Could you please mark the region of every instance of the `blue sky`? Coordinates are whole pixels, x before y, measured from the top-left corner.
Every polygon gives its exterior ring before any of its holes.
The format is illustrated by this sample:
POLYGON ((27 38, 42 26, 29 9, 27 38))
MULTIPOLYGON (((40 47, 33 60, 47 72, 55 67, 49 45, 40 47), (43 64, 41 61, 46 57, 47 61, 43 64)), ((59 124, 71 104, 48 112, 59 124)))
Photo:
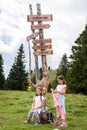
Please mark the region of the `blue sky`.
MULTIPOLYGON (((27 22, 27 15, 29 15, 30 14, 29 9, 29 4, 32 4, 33 11, 33 15, 37 13, 36 8, 36 3, 40 3, 41 5, 41 13, 44 14, 52 14, 53 16, 53 21, 49 22, 51 21, 44 22, 47 24, 49 24, 51 25, 49 29, 44 30, 44 38, 51 38, 52 40, 52 48, 54 52, 54 54, 49 56, 47 56, 47 62, 49 67, 49 64, 52 69, 56 69, 57 68, 64 53, 66 53, 68 57, 71 53, 71 48, 73 44, 74 46, 74 42, 79 35, 84 29, 86 23, 87 13, 87 0, 0 0, 0 53, 2 54, 4 61, 4 67, 5 75, 7 76, 12 65, 14 61, 14 59, 17 54, 18 49, 22 42, 23 44, 26 57, 27 65, 26 63, 26 68, 28 71, 28 44, 26 40, 26 37, 32 33, 30 28, 30 24, 31 23, 27 22)), ((34 69, 35 68, 33 51, 32 46, 32 42, 30 42, 32 55, 32 69, 34 69)), ((39 67, 41 67, 41 59, 39 56, 39 67)))

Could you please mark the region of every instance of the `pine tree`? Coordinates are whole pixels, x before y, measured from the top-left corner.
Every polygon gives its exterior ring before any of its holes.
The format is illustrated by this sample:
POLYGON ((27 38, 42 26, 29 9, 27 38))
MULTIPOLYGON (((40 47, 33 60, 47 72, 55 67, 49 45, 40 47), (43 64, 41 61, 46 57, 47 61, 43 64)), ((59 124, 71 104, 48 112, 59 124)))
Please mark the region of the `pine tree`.
POLYGON ((3 61, 2 54, 0 54, 0 89, 4 89, 5 87, 5 78, 3 68, 3 61))
POLYGON ((72 55, 69 57, 72 59, 70 68, 71 72, 70 71, 72 78, 73 79, 69 82, 71 82, 70 85, 72 90, 74 90, 74 92, 79 93, 83 93, 87 94, 87 26, 86 24, 85 29, 80 36, 76 39, 75 44, 76 45, 72 46, 72 55))
POLYGON ((60 75, 64 75, 65 79, 67 74, 68 68, 68 63, 67 56, 68 55, 64 54, 60 62, 59 66, 57 70, 57 76, 60 75))
POLYGON ((28 74, 25 69, 25 62, 26 64, 24 51, 23 48, 24 50, 23 45, 22 43, 18 51, 17 56, 17 58, 16 56, 14 62, 10 71, 7 79, 7 83, 8 89, 15 90, 27 90, 28 86, 28 77, 27 79, 28 75, 28 74))

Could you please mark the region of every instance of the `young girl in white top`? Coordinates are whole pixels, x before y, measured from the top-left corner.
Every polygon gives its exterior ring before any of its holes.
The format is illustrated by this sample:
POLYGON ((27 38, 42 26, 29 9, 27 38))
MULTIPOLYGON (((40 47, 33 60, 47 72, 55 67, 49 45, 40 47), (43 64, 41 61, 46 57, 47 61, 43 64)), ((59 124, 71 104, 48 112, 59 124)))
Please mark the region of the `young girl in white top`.
MULTIPOLYGON (((59 125, 59 128, 62 128, 67 127, 66 119, 66 115, 65 102, 65 96, 64 96, 66 92, 66 90, 67 88, 65 79, 63 75, 61 75, 57 77, 58 83, 58 84, 55 90, 53 90, 53 92, 58 94, 58 100, 61 104, 63 106, 61 108, 64 114, 63 118, 62 119, 62 124, 59 125)), ((56 107, 56 119, 53 124, 54 125, 58 125, 59 123, 59 119, 60 117, 58 113, 58 107, 56 107)))
POLYGON ((36 96, 33 97, 32 107, 28 114, 27 119, 24 123, 26 124, 29 123, 29 122, 33 115, 36 121, 36 123, 34 124, 38 125, 36 124, 40 124, 40 120, 39 116, 41 112, 44 108, 44 105, 45 101, 43 95, 42 97, 42 93, 41 88, 36 88, 36 96))

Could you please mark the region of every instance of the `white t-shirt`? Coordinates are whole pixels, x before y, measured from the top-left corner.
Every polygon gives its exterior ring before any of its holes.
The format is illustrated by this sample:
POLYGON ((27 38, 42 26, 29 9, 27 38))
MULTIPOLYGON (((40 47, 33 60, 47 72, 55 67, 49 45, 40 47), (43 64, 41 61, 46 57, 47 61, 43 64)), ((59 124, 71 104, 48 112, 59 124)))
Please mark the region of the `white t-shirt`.
MULTIPOLYGON (((40 106, 41 102, 45 99, 44 98, 43 96, 34 96, 33 100, 35 101, 34 104, 34 106, 35 108, 40 106)), ((40 108, 38 110, 39 114, 43 108, 44 107, 40 108)))
POLYGON ((66 84, 58 84, 56 88, 57 91, 62 92, 63 89, 67 87, 66 84))

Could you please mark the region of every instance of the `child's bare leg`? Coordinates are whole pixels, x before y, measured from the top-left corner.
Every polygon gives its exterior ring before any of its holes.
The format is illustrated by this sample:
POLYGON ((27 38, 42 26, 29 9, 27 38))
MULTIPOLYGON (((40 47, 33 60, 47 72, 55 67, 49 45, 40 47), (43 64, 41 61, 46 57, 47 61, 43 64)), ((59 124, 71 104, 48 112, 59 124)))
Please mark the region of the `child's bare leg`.
POLYGON ((59 107, 57 107, 57 111, 56 118, 58 121, 61 115, 61 112, 59 107))
POLYGON ((61 120, 63 120, 63 122, 66 122, 66 114, 64 114, 65 118, 61 120))
POLYGON ((26 122, 27 124, 30 120, 32 116, 33 112, 34 111, 30 110, 26 118, 25 124, 26 122))
POLYGON ((59 108, 56 115, 56 119, 53 123, 54 126, 58 125, 60 122, 59 123, 60 113, 59 108))

